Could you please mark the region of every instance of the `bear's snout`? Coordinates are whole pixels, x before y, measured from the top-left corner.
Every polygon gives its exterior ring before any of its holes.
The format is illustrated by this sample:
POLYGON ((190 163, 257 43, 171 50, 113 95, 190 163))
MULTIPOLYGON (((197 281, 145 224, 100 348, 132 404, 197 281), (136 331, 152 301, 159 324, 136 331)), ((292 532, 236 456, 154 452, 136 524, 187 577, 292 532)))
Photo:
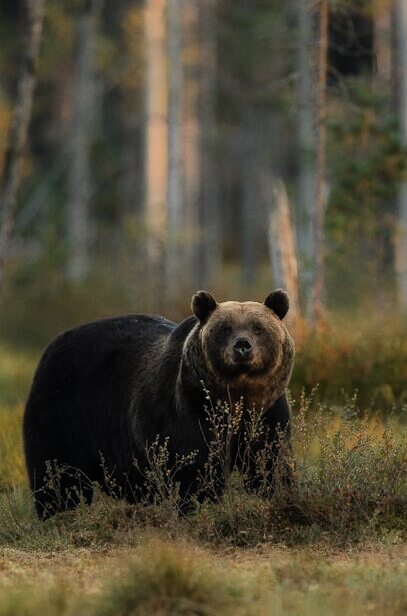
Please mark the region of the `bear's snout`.
POLYGON ((244 360, 249 359, 252 353, 253 346, 250 340, 246 337, 237 337, 233 343, 233 349, 234 355, 237 360, 244 360))

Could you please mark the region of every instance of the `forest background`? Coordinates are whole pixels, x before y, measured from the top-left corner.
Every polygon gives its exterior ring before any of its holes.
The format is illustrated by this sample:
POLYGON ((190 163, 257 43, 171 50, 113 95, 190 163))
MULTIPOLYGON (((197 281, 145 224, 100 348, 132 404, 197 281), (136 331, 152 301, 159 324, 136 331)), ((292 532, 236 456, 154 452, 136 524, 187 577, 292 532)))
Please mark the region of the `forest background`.
POLYGON ((406 2, 389 0, 338 0, 320 3, 273 0, 224 0, 156 2, 83 0, 38 2, 0 1, 0 167, 2 171, 0 258, 0 338, 7 344, 38 351, 57 331, 84 321, 122 312, 158 312, 178 320, 188 314, 191 294, 199 288, 208 288, 220 299, 262 299, 271 288, 282 286, 289 290, 299 353, 295 384, 311 388, 318 382, 336 397, 342 388, 377 395, 388 404, 407 398, 405 358, 407 353, 402 337, 407 305, 407 192, 406 185, 407 97, 406 2))

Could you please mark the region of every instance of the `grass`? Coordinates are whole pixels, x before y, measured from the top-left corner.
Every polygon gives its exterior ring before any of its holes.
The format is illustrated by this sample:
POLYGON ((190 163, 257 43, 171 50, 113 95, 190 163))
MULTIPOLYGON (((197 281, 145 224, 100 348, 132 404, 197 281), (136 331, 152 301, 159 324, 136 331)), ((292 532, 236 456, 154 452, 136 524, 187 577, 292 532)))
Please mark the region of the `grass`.
MULTIPOLYGON (((238 476, 232 476, 224 497, 219 502, 200 505, 188 516, 179 516, 174 502, 158 501, 153 507, 133 506, 98 493, 91 507, 82 505, 75 511, 57 515, 43 524, 35 518, 26 483, 21 441, 22 404, 34 366, 33 357, 0 346, 0 382, 4 386, 0 398, 0 615, 46 615, 197 614, 404 614, 407 608, 406 540, 407 536, 407 448, 403 402, 398 404, 393 416, 359 411, 356 399, 349 396, 341 406, 322 405, 319 397, 296 396, 294 429, 295 489, 287 491, 282 484, 268 500, 246 493, 238 476)), ((319 358, 324 352, 313 349, 319 358)), ((395 358, 390 373, 398 365, 395 358)), ((365 359, 372 366, 376 359, 365 359)))
POLYGON ((14 565, 19 572, 8 571, 0 598, 0 614, 34 616, 38 614, 61 615, 125 616, 154 614, 195 615, 233 614, 244 615, 271 614, 275 615, 342 614, 356 615, 374 613, 396 616, 404 614, 407 607, 407 591, 405 561, 406 551, 368 550, 354 554, 339 552, 332 554, 316 549, 287 551, 283 546, 266 546, 262 549, 216 552, 185 541, 164 541, 158 537, 145 539, 131 554, 113 550, 107 553, 78 551, 60 553, 53 557, 54 572, 50 574, 42 553, 23 560, 18 552, 7 554, 11 570, 14 565))

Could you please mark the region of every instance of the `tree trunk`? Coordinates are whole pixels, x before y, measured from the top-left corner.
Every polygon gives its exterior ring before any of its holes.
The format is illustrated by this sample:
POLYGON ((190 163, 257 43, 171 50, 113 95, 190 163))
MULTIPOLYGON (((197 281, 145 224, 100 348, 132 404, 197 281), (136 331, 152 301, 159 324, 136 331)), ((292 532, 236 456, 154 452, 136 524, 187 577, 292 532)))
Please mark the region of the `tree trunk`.
POLYGON ((286 189, 284 184, 281 180, 277 180, 271 188, 271 181, 268 177, 263 178, 263 189, 265 196, 273 194, 273 204, 270 215, 269 222, 268 242, 273 276, 273 286, 280 287, 286 290, 290 299, 290 313, 293 317, 298 316, 299 310, 299 296, 298 267, 295 232, 292 222, 291 211, 286 189))
POLYGON ((316 125, 316 100, 314 90, 313 71, 312 67, 314 39, 313 28, 313 20, 309 0, 299 0, 298 8, 299 12, 298 80, 298 134, 300 162, 298 184, 298 201, 297 218, 299 226, 299 233, 298 237, 302 268, 300 273, 305 296, 306 304, 310 305, 310 293, 313 277, 314 239, 313 218, 316 202, 316 169, 315 165, 316 143, 315 133, 316 125))
POLYGON ((183 79, 182 70, 182 0, 168 0, 167 11, 168 43, 168 170, 167 203, 168 213, 166 275, 166 285, 167 295, 170 300, 174 300, 178 298, 181 291, 181 258, 183 237, 182 194, 182 83, 183 79))
POLYGON ((9 145, 6 155, 1 194, 0 213, 1 217, 0 240, 0 281, 2 281, 5 262, 8 256, 10 239, 12 234, 16 211, 17 194, 20 182, 22 158, 27 140, 28 127, 30 122, 34 89, 36 81, 36 70, 41 40, 44 15, 44 0, 26 0, 27 22, 25 38, 23 44, 23 58, 18 85, 18 89, 13 121, 9 145))
POLYGON ((241 248, 243 283, 248 290, 255 280, 256 269, 258 265, 259 250, 259 227, 258 222, 261 216, 261 205, 258 193, 260 176, 260 162, 263 152, 259 152, 261 148, 255 109, 249 108, 246 113, 243 123, 243 133, 241 139, 241 158, 238 165, 241 170, 242 186, 242 197, 241 240, 241 248))
POLYGON ((184 50, 184 125, 183 154, 185 218, 186 224, 186 246, 185 273, 189 278, 188 282, 194 286, 201 286, 201 281, 205 277, 204 264, 200 258, 203 236, 201 198, 202 174, 202 138, 200 108, 201 82, 201 66, 199 8, 199 0, 185 0, 183 6, 184 50))
POLYGON ((210 286, 218 270, 221 256, 220 243, 221 228, 217 170, 215 161, 216 139, 215 100, 217 53, 216 47, 217 27, 216 11, 217 7, 217 0, 201 0, 200 5, 201 67, 200 101, 200 117, 202 136, 201 144, 202 168, 201 195, 200 203, 202 212, 201 219, 203 230, 203 237, 201 243, 202 256, 201 260, 203 264, 201 284, 205 287, 210 286))
POLYGON ((324 224, 326 200, 326 132, 327 76, 328 30, 329 11, 328 0, 320 0, 319 25, 319 47, 318 80, 318 126, 317 155, 316 186, 316 200, 313 220, 314 240, 314 257, 312 299, 312 314, 314 323, 317 324, 322 315, 323 307, 324 277, 324 224))
POLYGON ((376 65, 376 78, 379 88, 389 87, 392 75, 392 6, 389 2, 383 3, 375 1, 373 9, 374 42, 373 43, 376 65))
POLYGON ((69 278, 74 281, 80 281, 84 280, 89 270, 90 232, 89 211, 89 206, 92 190, 90 163, 90 153, 95 105, 95 73, 94 69, 95 41, 97 29, 98 0, 87 0, 84 10, 77 20, 76 41, 76 57, 73 96, 73 111, 70 148, 71 156, 69 179, 69 201, 67 225, 69 252, 67 269, 69 278))
MULTIPOLYGON (((399 306, 404 313, 407 313, 407 182, 402 182, 399 192, 398 207, 398 216, 395 247, 396 257, 395 261, 397 281, 397 286, 399 306)), ((404 146, 407 147, 407 0, 397 0, 396 8, 397 12, 397 40, 399 71, 399 106, 401 139, 404 146)))
POLYGON ((164 263, 166 216, 168 159, 167 94, 167 53, 166 30, 166 0, 147 0, 145 10, 144 30, 145 34, 145 113, 146 117, 145 136, 145 204, 147 235, 147 256, 148 266, 149 300, 150 308, 158 309, 164 281, 164 263))

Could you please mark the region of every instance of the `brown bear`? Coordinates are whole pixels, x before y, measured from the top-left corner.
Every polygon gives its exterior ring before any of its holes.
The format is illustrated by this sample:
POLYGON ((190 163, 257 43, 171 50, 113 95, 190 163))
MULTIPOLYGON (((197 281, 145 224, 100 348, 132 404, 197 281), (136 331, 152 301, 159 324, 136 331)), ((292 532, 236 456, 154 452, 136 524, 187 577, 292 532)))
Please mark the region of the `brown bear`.
MULTIPOLYGON (((208 394, 212 401, 259 409, 262 426, 257 447, 275 446, 280 430, 289 435, 290 412, 286 391, 293 365, 294 343, 282 321, 288 310, 289 302, 285 292, 278 290, 270 294, 263 303, 230 301, 218 304, 209 293, 200 290, 192 299, 192 315, 178 325, 161 317, 131 315, 106 319, 83 325, 62 333, 46 348, 37 369, 27 403, 24 418, 24 445, 27 468, 38 514, 42 518, 77 505, 81 497, 90 503, 96 481, 107 492, 114 486, 115 493, 131 502, 142 500, 151 488, 147 484, 150 445, 164 442, 168 455, 167 461, 174 469, 179 459, 190 460, 187 464, 180 464, 175 476, 181 498, 185 501, 194 496, 202 499, 206 496, 198 481, 206 467, 214 430, 207 416, 208 394)), ((239 468, 239 437, 230 463, 239 468)), ((272 477, 273 460, 271 456, 268 469, 272 477)))

